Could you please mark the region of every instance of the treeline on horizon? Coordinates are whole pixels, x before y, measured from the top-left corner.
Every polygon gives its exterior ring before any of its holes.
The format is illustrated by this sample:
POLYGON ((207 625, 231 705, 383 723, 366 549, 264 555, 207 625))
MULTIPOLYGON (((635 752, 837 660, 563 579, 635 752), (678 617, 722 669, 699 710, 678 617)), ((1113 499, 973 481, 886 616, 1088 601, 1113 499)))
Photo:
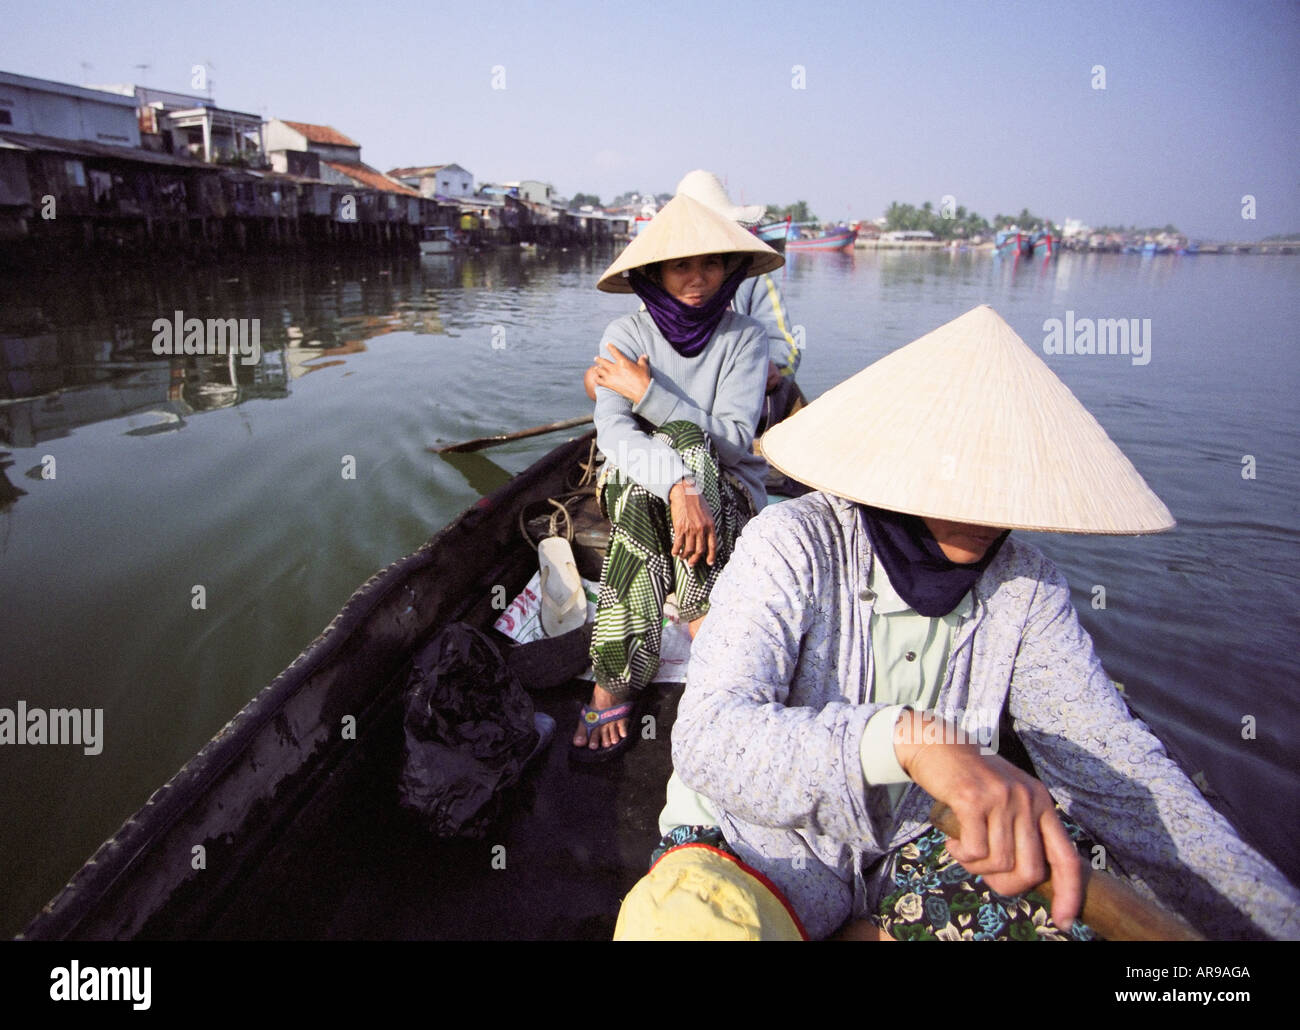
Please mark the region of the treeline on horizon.
MULTIPOLYGON (((929 230, 936 238, 944 240, 970 238, 989 235, 1013 225, 1024 231, 1052 225, 1049 219, 1033 213, 1026 208, 1016 215, 997 214, 991 223, 982 216, 959 205, 949 212, 935 211, 931 202, 927 201, 918 208, 908 204, 891 203, 885 214, 885 231, 916 230, 929 230)), ((1170 223, 1163 226, 1138 227, 1134 226, 1102 226, 1089 228, 1094 233, 1162 234, 1180 234, 1178 228, 1170 223)))
MULTIPOLYGON (((958 204, 949 212, 937 210, 929 200, 918 206, 891 202, 885 213, 884 231, 929 231, 939 240, 965 239, 989 235, 1013 225, 1025 231, 1049 225, 1049 220, 1024 208, 1017 214, 997 214, 991 222, 982 216, 958 204)), ((820 221, 803 199, 780 207, 768 206, 768 218, 774 221, 788 218, 797 223, 816 223, 820 221)), ((1090 227, 1090 232, 1106 234, 1182 234, 1176 226, 1167 224, 1163 226, 1109 225, 1090 227)), ((575 210, 584 205, 602 207, 599 197, 593 194, 577 193, 570 202, 570 209, 575 210)), ((618 207, 639 195, 631 190, 613 199, 610 206, 618 207)), ((656 194, 655 199, 660 206, 672 197, 668 194, 656 194)), ((1297 233, 1284 236, 1268 237, 1268 241, 1294 239, 1297 233)))
MULTIPOLYGON (((996 215, 991 221, 959 204, 947 214, 928 200, 918 207, 893 201, 885 211, 884 230, 888 233, 907 230, 930 230, 937 239, 971 239, 980 235, 990 235, 1013 224, 1020 229, 1037 229, 1050 224, 1049 220, 1023 207, 1018 215, 996 215)), ((1183 235, 1177 225, 1089 225, 1091 233, 1108 233, 1152 235, 1159 233, 1183 235)), ((768 221, 778 221, 788 216, 792 222, 820 222, 805 200, 797 200, 792 204, 767 208, 768 221)), ((568 204, 572 212, 586 204, 602 207, 600 196, 579 192, 568 204)), ((610 207, 618 207, 643 194, 630 190, 611 200, 610 207)), ((1289 233, 1266 238, 1261 243, 1300 241, 1300 233, 1289 233)), ((655 202, 662 206, 672 199, 672 194, 654 194, 655 202)))
MULTIPOLYGON (((988 235, 1013 225, 1027 231, 1048 225, 1049 220, 1024 208, 1018 215, 997 214, 992 222, 960 205, 947 214, 935 210, 931 202, 926 201, 919 208, 909 204, 901 204, 894 201, 885 212, 885 231, 930 231, 938 240, 965 239, 988 235)), ((816 222, 820 220, 809 209, 805 201, 774 209, 773 219, 784 219, 788 214, 794 222, 816 222)), ((1092 228, 1090 232, 1135 234, 1180 233, 1175 226, 1169 224, 1162 227, 1106 226, 1092 228)))

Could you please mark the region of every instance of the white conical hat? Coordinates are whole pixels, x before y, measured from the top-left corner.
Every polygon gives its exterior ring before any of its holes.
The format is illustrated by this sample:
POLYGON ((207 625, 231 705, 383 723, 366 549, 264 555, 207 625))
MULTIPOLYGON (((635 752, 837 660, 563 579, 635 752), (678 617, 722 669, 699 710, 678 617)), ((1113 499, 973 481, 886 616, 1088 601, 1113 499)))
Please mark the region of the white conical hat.
POLYGON ((802 483, 861 503, 905 513, 1000 528, 1103 534, 1142 534, 1173 528, 1174 518, 1099 424, 1043 361, 990 306, 981 306, 899 349, 834 388, 764 435, 761 451, 773 466, 802 483))
POLYGON ((698 255, 740 253, 754 256, 747 276, 754 276, 781 268, 785 259, 773 249, 726 217, 688 196, 680 195, 670 200, 620 254, 603 274, 596 286, 604 292, 633 293, 625 274, 632 269, 663 261, 698 255))
POLYGON ((677 186, 675 193, 690 196, 728 218, 746 227, 753 227, 762 219, 766 211, 765 205, 753 205, 743 206, 733 204, 722 182, 714 173, 698 168, 684 176, 677 186))

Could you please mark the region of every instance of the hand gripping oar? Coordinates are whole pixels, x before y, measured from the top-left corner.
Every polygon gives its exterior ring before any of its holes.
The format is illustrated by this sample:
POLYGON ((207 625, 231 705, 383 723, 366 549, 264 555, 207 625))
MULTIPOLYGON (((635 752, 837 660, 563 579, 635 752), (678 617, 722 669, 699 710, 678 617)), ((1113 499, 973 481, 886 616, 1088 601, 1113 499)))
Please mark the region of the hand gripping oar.
POLYGON ((511 441, 577 427, 593 422, 593 416, 589 415, 534 427, 507 434, 501 434, 479 438, 464 442, 437 447, 428 447, 427 450, 437 454, 445 453, 474 451, 511 441))
MULTIPOLYGON (((1124 941, 1149 940, 1172 941, 1197 941, 1205 939, 1180 920, 1106 870, 1095 870, 1081 860, 1084 883, 1084 901, 1079 918, 1107 940, 1124 941)), ((931 823, 951 838, 959 838, 960 827, 956 816, 946 804, 937 801, 931 811, 931 823)), ((1050 878, 1035 889, 1051 902, 1054 894, 1050 878)))

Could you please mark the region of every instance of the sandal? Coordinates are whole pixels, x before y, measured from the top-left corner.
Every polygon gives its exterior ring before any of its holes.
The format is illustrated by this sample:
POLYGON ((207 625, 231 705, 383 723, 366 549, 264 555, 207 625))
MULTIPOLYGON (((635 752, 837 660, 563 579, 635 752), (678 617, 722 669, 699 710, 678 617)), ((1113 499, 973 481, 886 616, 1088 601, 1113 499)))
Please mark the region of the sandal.
POLYGON ((569 542, 561 537, 549 537, 539 544, 539 555, 541 595, 540 616, 543 631, 547 637, 557 637, 582 627, 587 620, 588 602, 569 542))
POLYGON ((603 762, 627 750, 632 745, 634 738, 631 725, 627 735, 611 746, 594 750, 590 748, 591 735, 603 725, 625 719, 634 720, 636 705, 634 701, 626 701, 606 709, 596 709, 584 704, 580 714, 580 726, 586 729, 586 736, 582 746, 570 744, 570 755, 573 760, 582 763, 596 763, 603 762))

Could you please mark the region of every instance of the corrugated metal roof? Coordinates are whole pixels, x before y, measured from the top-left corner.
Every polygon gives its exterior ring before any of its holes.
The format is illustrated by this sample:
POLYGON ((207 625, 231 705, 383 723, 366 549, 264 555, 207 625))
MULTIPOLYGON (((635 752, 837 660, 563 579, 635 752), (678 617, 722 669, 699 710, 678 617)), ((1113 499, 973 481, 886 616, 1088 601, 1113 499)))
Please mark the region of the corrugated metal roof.
POLYGON ((347 137, 330 126, 323 126, 280 119, 282 122, 300 133, 311 142, 360 148, 360 144, 347 137))
POLYGON ((85 87, 3 71, 0 71, 0 83, 23 89, 29 89, 62 94, 122 107, 136 107, 135 98, 95 87, 85 87))
POLYGON ((153 164, 207 170, 215 172, 220 168, 197 160, 149 151, 136 147, 102 144, 91 141, 66 139, 36 135, 2 132, 0 138, 29 150, 69 154, 84 157, 99 157, 153 164))
POLYGON ((223 116, 234 115, 246 120, 256 122, 260 125, 263 120, 261 115, 222 108, 209 104, 182 109, 178 108, 158 112, 169 117, 178 117, 193 114, 197 112, 205 112, 216 118, 223 116))
POLYGON ((321 163, 371 188, 416 197, 420 196, 418 192, 389 178, 375 169, 360 163, 322 160, 321 163))

